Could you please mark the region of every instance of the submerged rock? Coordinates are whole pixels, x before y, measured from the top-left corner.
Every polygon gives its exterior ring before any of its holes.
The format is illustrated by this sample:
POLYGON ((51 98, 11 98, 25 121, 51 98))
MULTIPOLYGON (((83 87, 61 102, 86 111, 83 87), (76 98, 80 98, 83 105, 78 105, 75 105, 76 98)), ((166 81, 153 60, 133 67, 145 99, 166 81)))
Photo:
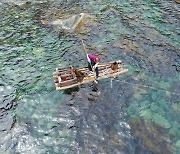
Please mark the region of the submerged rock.
POLYGON ((179 111, 180 113, 180 100, 179 100, 172 102, 171 106, 174 111, 178 113, 179 111))
MULTIPOLYGON (((121 103, 112 96, 117 94, 115 92, 114 94, 104 91, 93 91, 93 89, 84 88, 77 92, 72 98, 62 100, 64 102, 60 108, 60 112, 67 108, 66 118, 65 120, 66 122, 68 118, 73 123, 69 125, 69 130, 74 134, 74 138, 73 142, 77 144, 74 150, 76 153, 133 153, 135 148, 132 142, 134 141, 129 132, 129 125, 124 121, 123 114, 121 108, 121 103), (69 102, 70 100, 73 105, 69 106, 63 106, 69 102)), ((62 113, 61 118, 65 117, 62 113)))
POLYGON ((174 0, 175 2, 180 3, 180 0, 174 0))
POLYGON ((117 41, 113 44, 114 47, 122 49, 129 51, 137 51, 139 47, 138 46, 135 42, 129 39, 124 38, 122 41, 123 42, 117 41))
POLYGON ((167 136, 165 132, 164 134, 163 128, 157 125, 153 124, 149 122, 147 122, 139 118, 134 118, 129 121, 130 127, 131 125, 133 135, 134 135, 139 138, 139 139, 141 143, 142 144, 153 153, 169 153, 169 154, 173 153, 173 150, 171 146, 172 141, 167 136))
POLYGON ((31 4, 31 2, 29 1, 15 0, 9 0, 5 3, 9 4, 7 5, 16 6, 22 9, 28 8, 31 4))
POLYGON ((3 10, 3 3, 0 2, 0 12, 4 11, 3 10))
POLYGON ((70 32, 74 32, 79 30, 85 23, 87 19, 87 18, 91 17, 87 14, 85 13, 79 13, 81 14, 73 15, 67 18, 57 19, 53 21, 49 21, 45 19, 46 20, 41 20, 41 22, 42 24, 51 26, 55 29, 58 30, 62 30, 70 32))

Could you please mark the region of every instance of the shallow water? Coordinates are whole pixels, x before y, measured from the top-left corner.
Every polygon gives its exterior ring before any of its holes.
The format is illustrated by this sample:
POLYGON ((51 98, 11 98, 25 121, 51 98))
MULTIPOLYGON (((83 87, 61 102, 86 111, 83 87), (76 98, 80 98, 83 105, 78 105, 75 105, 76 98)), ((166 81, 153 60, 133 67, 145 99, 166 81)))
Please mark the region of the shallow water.
POLYGON ((179 117, 180 109, 180 85, 179 70, 180 72, 179 28, 180 6, 178 1, 152 0, 131 1, 121 0, 108 0, 86 1, 82 0, 76 1, 71 0, 65 1, 58 0, 40 1, 32 0, 26 5, 21 4, 27 1, 7 1, 3 0, 0 3, 0 62, 0 149, 1 153, 40 153, 117 153, 143 153, 180 153, 180 138, 179 134, 180 128, 180 121, 179 117), (102 62, 121 59, 125 63, 125 67, 129 69, 128 73, 112 79, 105 79, 100 81, 98 85, 91 83, 85 84, 69 90, 61 91, 56 91, 53 82, 52 74, 56 67, 69 65, 80 66, 86 66, 86 59, 81 42, 77 34, 80 33, 86 45, 89 53, 90 52, 99 54, 102 62), (49 22, 66 16, 70 16, 84 12, 92 16, 76 33, 65 31, 59 28, 40 24, 42 19, 48 19, 49 22))

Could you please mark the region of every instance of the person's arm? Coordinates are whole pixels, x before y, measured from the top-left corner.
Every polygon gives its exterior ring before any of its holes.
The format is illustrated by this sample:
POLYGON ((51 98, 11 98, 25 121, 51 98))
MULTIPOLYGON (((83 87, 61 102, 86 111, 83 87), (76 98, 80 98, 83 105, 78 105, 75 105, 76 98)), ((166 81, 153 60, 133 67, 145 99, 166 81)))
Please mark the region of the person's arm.
POLYGON ((98 62, 93 66, 94 70, 97 66, 98 67, 99 62, 98 62))
POLYGON ((87 53, 87 59, 90 64, 91 61, 89 57, 87 53))
POLYGON ((59 75, 58 77, 58 82, 61 83, 62 81, 61 77, 59 75))

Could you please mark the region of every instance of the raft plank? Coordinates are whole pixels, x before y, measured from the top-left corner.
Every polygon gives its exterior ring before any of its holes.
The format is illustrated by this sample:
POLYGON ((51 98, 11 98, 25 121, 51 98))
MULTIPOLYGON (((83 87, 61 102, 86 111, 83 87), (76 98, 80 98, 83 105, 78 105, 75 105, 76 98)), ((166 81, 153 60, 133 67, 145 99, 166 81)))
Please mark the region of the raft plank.
MULTIPOLYGON (((92 76, 88 77, 88 79, 86 79, 86 76, 82 82, 78 82, 78 83, 66 86, 62 87, 56 87, 56 90, 61 90, 71 88, 75 86, 77 86, 81 84, 87 83, 95 80, 95 77, 92 76)), ((128 72, 128 69, 123 69, 122 71, 111 74, 103 75, 105 76, 98 77, 98 81, 99 80, 107 78, 116 76, 124 73, 128 72)))
MULTIPOLYGON (((75 68, 79 71, 83 72, 85 75, 85 76, 82 82, 78 82, 76 77, 72 75, 74 74, 72 70, 73 67, 71 66, 68 67, 66 67, 56 68, 56 72, 53 73, 53 77, 56 88, 56 90, 61 90, 71 88, 75 86, 77 86, 81 84, 87 83, 95 80, 95 74, 89 75, 88 74, 89 70, 88 67, 80 68, 75 68), (60 75, 65 75, 67 76, 67 80, 60 83, 58 77, 62 76, 60 75)), ((122 64, 122 61, 118 60, 117 62, 119 67, 117 70, 112 70, 111 68, 111 64, 115 62, 115 61, 114 61, 107 63, 100 63, 98 66, 99 71, 99 75, 98 80, 100 80, 106 78, 113 77, 127 72, 128 70, 129 69, 124 69, 121 64, 122 64)))

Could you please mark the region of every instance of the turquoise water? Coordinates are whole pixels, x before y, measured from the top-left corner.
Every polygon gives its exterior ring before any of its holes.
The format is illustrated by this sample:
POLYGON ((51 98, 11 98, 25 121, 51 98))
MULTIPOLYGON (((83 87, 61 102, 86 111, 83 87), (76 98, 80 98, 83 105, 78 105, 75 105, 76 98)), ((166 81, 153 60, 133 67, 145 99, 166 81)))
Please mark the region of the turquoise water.
POLYGON ((127 1, 123 0, 71 1, 52 0, 46 1, 39 1, 33 0, 27 5, 21 5, 24 1, 4 1, 0 2, 0 89, 0 149, 1 153, 68 153, 171 153, 179 153, 180 145, 180 138, 179 134, 180 128, 179 122, 180 102, 180 81, 179 74, 180 58, 179 45, 180 41, 179 34, 179 3, 172 1, 157 0, 127 1), (56 67, 69 65, 80 66, 86 66, 86 59, 81 42, 76 34, 81 34, 81 35, 87 46, 88 52, 99 54, 102 62, 116 60, 120 59, 125 63, 125 67, 129 69, 128 73, 112 79, 105 79, 100 81, 98 85, 91 83, 82 85, 78 88, 62 91, 56 91, 53 81, 52 74, 56 67), (47 25, 43 25, 41 21, 46 20, 50 22, 63 17, 81 13, 84 12, 91 16, 76 33, 65 31, 59 28, 47 25))

